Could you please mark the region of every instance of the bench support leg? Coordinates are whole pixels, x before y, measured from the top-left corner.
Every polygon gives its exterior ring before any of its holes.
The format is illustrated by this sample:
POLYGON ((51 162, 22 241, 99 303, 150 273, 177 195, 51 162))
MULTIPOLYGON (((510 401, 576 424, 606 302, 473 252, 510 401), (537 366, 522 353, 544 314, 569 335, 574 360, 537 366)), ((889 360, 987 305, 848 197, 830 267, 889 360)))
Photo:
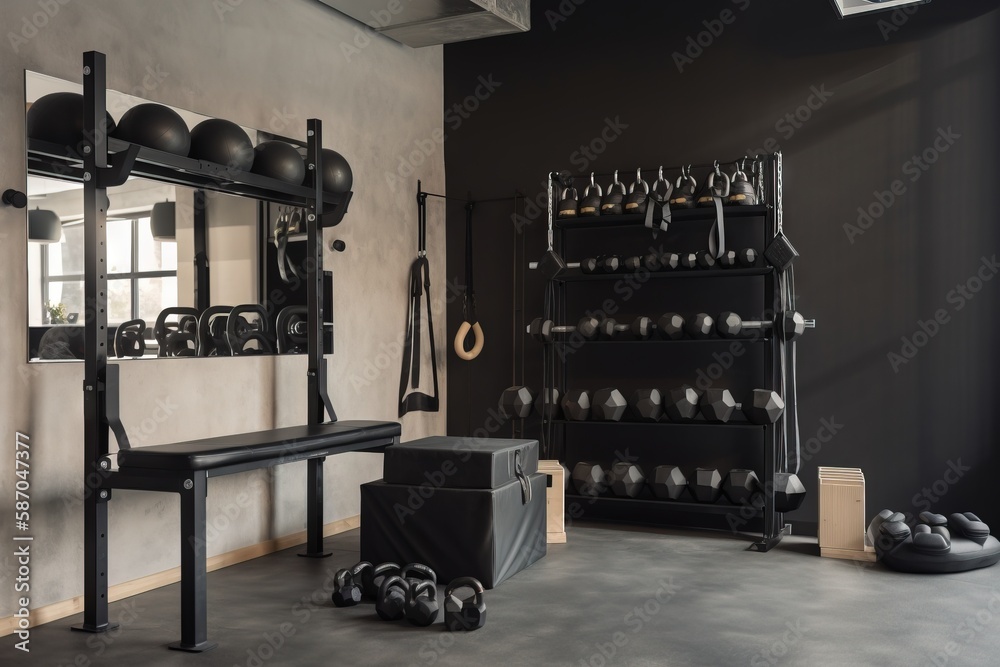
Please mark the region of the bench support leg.
POLYGON ((323 552, 323 543, 324 516, 323 507, 323 465, 326 458, 314 458, 307 461, 307 551, 298 555, 303 557, 322 558, 331 556, 333 552, 323 552))
POLYGON ((191 477, 183 481, 183 487, 180 491, 181 531, 181 641, 168 645, 171 649, 192 652, 204 652, 214 648, 218 645, 207 640, 207 575, 206 508, 207 476, 204 471, 190 473, 191 477))
POLYGON ((84 556, 84 620, 82 624, 72 626, 72 630, 94 633, 106 632, 117 628, 118 624, 109 622, 108 605, 108 506, 107 499, 99 498, 101 491, 95 488, 90 490, 90 495, 84 501, 84 527, 85 533, 84 556))

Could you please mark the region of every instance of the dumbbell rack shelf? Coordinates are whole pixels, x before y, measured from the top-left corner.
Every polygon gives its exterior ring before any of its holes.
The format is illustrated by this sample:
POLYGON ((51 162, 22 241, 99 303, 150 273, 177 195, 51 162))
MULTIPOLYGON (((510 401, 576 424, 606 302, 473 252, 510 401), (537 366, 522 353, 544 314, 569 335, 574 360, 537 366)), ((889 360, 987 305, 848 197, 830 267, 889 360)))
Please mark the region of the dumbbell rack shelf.
POLYGON ((683 338, 672 340, 653 337, 647 340, 558 340, 552 341, 552 345, 575 347, 579 345, 585 346, 596 345, 613 345, 617 346, 632 345, 655 345, 698 344, 731 344, 736 341, 745 344, 758 344, 770 342, 770 336, 761 336, 756 338, 683 338))
MULTIPOLYGON (((712 278, 723 278, 757 276, 768 275, 774 271, 769 267, 754 267, 739 269, 678 269, 667 272, 647 272, 642 275, 651 279, 712 278)), ((630 274, 626 272, 583 274, 577 269, 567 269, 565 273, 561 274, 554 279, 559 282, 603 281, 621 279, 630 274)))
MULTIPOLYGON (((702 421, 674 422, 541 420, 541 433, 551 434, 549 457, 558 458, 571 469, 580 460, 607 464, 625 452, 650 476, 657 465, 717 467, 724 476, 732 468, 753 468, 763 484, 763 507, 758 509, 723 503, 711 504, 653 499, 648 488, 636 499, 612 496, 610 491, 597 498, 569 493, 566 501, 579 506, 577 518, 647 525, 716 529, 755 535, 749 549, 767 553, 789 531, 782 514, 775 509, 774 482, 778 470, 780 438, 786 416, 773 425, 751 424, 739 416, 727 423, 702 421), (620 426, 626 434, 618 439, 613 435, 620 426)), ((542 315, 557 322, 571 322, 611 299, 615 306, 631 311, 622 321, 639 314, 651 316, 668 311, 713 312, 708 305, 747 314, 781 310, 780 274, 761 257, 781 226, 781 154, 757 157, 764 204, 722 207, 729 248, 754 247, 761 256, 756 267, 692 269, 632 273, 647 287, 630 286, 640 294, 639 298, 619 297, 619 286, 630 284, 628 271, 584 274, 578 269, 566 269, 552 279, 551 310, 542 315)), ((617 386, 627 394, 636 388, 677 385, 696 370, 704 370, 713 352, 720 354, 736 341, 747 346, 747 353, 728 368, 720 386, 730 383, 738 402, 738 386, 780 390, 782 383, 782 341, 766 333, 757 337, 666 340, 586 341, 569 355, 563 351, 580 342, 562 338, 547 343, 554 366, 555 387, 563 397, 569 389, 617 386), (653 343, 703 343, 674 353, 669 346, 640 346, 653 343), (606 351, 619 344, 614 354, 606 351)), ((555 253, 569 261, 607 251, 610 240, 624 256, 668 251, 692 252, 706 249, 705 238, 717 215, 714 207, 672 211, 669 229, 652 236, 643 216, 634 214, 556 219, 554 209, 559 198, 558 187, 549 201, 550 243, 555 253)))
POLYGON ((627 421, 595 421, 588 420, 582 421, 562 419, 554 419, 550 422, 554 424, 573 425, 604 426, 627 426, 661 428, 666 427, 680 428, 687 427, 696 427, 701 428, 710 427, 721 428, 766 429, 768 426, 744 422, 727 422, 723 423, 700 420, 694 420, 686 422, 671 422, 667 421, 655 422, 627 421))
POLYGON ((762 511, 755 508, 752 514, 745 507, 732 504, 723 500, 715 503, 701 503, 688 501, 653 499, 655 498, 626 498, 601 496, 595 497, 576 494, 566 494, 566 500, 583 504, 605 504, 609 506, 638 506, 651 509, 659 509, 663 508, 694 513, 717 514, 740 514, 745 513, 751 516, 760 516, 762 511))
MULTIPOLYGON (((636 214, 622 214, 558 219, 553 223, 555 227, 561 229, 597 229, 618 228, 630 226, 640 227, 644 225, 644 216, 636 214)), ((671 224, 694 221, 714 220, 715 213, 714 208, 695 208, 671 211, 671 224)), ((754 205, 752 206, 723 206, 723 212, 726 219, 737 217, 758 217, 766 214, 768 210, 768 205, 754 205)))

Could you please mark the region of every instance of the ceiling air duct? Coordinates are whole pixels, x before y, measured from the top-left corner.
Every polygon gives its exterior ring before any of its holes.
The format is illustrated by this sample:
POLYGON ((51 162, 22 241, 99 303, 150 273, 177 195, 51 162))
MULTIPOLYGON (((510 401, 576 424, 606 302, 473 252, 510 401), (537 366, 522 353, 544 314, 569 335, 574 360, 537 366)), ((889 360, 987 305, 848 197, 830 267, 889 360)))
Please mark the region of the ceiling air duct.
POLYGON ((831 0, 839 13, 841 18, 874 12, 891 10, 907 6, 925 4, 931 0, 831 0))
POLYGON ((421 0, 417 2, 406 0, 319 0, 327 5, 367 25, 377 32, 413 48, 471 40, 518 32, 527 32, 530 28, 530 0, 421 0))

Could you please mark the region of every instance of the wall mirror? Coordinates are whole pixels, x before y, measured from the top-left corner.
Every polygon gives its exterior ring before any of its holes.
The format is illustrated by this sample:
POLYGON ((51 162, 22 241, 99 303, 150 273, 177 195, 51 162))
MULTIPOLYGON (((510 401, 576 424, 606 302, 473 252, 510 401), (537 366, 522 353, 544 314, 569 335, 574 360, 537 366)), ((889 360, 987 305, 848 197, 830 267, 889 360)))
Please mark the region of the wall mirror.
MULTIPOLYGON (((292 233, 299 210, 255 200, 131 175, 123 185, 108 189, 108 287, 109 357, 154 359, 181 356, 233 356, 232 335, 238 334, 239 353, 301 352, 304 348, 304 284, 277 271, 275 228, 285 229, 289 241, 282 249, 283 268, 292 270, 305 248, 292 233), (281 317, 267 305, 277 290, 282 304, 299 307, 281 317), (274 326, 280 322, 286 329, 281 351, 274 326), (208 317, 200 333, 196 327, 205 312, 208 317), (229 315, 235 311, 234 328, 228 328, 229 315)), ((83 359, 84 287, 83 184, 54 168, 35 149, 39 109, 32 118, 31 108, 38 100, 56 93, 82 93, 81 85, 26 71, 25 94, 29 148, 27 189, 28 327, 28 357, 30 361, 68 361, 83 359)), ((116 123, 128 109, 147 102, 139 97, 108 90, 107 110, 116 123)), ((190 129, 207 119, 203 116, 170 106, 190 129)), ((268 136, 248 128, 240 128, 257 143, 268 136)))

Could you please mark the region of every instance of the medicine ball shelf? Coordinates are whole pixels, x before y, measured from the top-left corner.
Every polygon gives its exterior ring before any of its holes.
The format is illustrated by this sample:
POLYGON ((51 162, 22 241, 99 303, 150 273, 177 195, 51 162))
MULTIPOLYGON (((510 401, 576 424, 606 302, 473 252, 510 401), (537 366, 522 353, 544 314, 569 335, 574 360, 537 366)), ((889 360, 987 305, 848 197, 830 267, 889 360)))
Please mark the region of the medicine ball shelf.
MULTIPOLYGON (((107 136, 108 157, 112 167, 121 172, 116 180, 133 176, 197 189, 208 190, 291 206, 306 207, 313 194, 311 187, 290 184, 280 180, 206 161, 189 158, 137 145, 107 136)), ((83 157, 61 146, 29 137, 28 144, 28 172, 33 175, 84 182, 83 157)), ((340 194, 326 192, 324 196, 325 213, 322 217, 323 227, 335 226, 343 219, 352 196, 351 192, 340 194)))
MULTIPOLYGON (((693 253, 710 249, 709 234, 735 249, 748 247, 757 251, 759 265, 746 267, 598 273, 583 274, 578 267, 556 272, 552 260, 527 265, 532 270, 541 264, 550 279, 543 318, 566 323, 602 307, 613 314, 627 300, 629 313, 686 312, 781 312, 783 302, 783 275, 761 257, 781 229, 781 153, 754 157, 757 194, 764 203, 746 206, 723 206, 720 219, 715 207, 673 210, 668 229, 652 236, 643 216, 633 214, 555 219, 560 193, 555 185, 548 199, 548 248, 559 258, 596 257, 612 251, 624 257, 668 252, 693 253)), ((766 553, 789 532, 782 513, 776 509, 775 479, 788 463, 782 455, 789 416, 796 409, 792 400, 776 424, 750 424, 740 413, 727 423, 709 422, 700 416, 693 421, 576 421, 544 418, 514 428, 539 428, 549 458, 558 458, 571 469, 581 461, 611 462, 624 455, 650 476, 657 465, 753 469, 759 476, 764 506, 760 509, 733 505, 569 494, 566 503, 572 517, 646 525, 696 527, 757 534, 749 549, 766 553)), ((655 340, 664 343, 721 343, 719 347, 640 346, 654 340, 584 341, 588 354, 564 354, 576 341, 556 338, 551 345, 525 341, 542 355, 542 389, 555 388, 562 397, 574 386, 634 388, 679 386, 685 379, 719 361, 713 353, 736 342, 747 344, 738 362, 726 366, 719 385, 737 391, 743 385, 782 392, 793 362, 782 363, 785 341, 779 336, 758 337, 655 340), (609 354, 614 344, 630 343, 609 354)), ((514 385, 526 384, 515 369, 514 385)))
MULTIPOLYGON (((554 222, 554 227, 562 229, 601 229, 627 227, 629 226, 640 227, 644 226, 644 216, 635 214, 622 214, 558 219, 554 222)), ((671 224, 695 221, 711 221, 715 219, 715 208, 705 208, 685 209, 671 211, 671 224)), ((724 206, 723 210, 725 219, 737 217, 759 217, 767 214, 768 205, 754 205, 752 206, 724 206)))

